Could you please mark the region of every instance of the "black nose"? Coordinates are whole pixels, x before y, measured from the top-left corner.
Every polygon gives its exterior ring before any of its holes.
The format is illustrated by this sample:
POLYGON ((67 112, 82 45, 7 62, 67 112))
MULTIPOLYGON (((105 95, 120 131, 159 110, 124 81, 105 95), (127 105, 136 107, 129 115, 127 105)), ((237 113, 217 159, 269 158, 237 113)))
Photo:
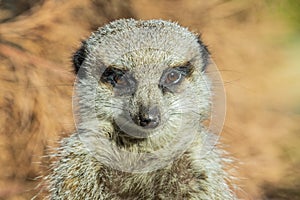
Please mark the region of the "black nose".
POLYGON ((135 120, 134 120, 136 123, 138 125, 145 128, 154 128, 158 126, 160 122, 160 112, 157 106, 155 106, 148 108, 142 107, 140 108, 139 113, 135 120))

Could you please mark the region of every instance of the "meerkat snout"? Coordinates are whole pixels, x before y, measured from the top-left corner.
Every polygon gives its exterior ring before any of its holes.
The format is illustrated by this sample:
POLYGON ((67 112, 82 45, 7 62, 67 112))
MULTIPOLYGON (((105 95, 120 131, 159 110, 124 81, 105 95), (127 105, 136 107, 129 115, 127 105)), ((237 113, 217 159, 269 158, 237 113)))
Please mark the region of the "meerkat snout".
POLYGON ((160 111, 158 107, 159 106, 152 106, 148 108, 141 106, 137 115, 133 116, 133 121, 138 125, 144 128, 148 129, 155 128, 159 125, 160 121, 160 111))

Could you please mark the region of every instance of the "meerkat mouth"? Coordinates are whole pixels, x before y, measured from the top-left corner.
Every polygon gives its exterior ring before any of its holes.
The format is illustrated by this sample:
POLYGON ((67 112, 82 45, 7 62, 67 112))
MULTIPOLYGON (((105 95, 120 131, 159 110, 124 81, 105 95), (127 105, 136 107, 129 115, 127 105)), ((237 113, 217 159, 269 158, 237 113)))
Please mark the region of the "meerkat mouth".
POLYGON ((134 139, 140 140, 144 140, 148 138, 155 133, 155 129, 150 129, 144 128, 135 124, 132 119, 127 117, 121 116, 118 117, 114 119, 114 124, 115 130, 118 134, 120 136, 129 138, 134 139))

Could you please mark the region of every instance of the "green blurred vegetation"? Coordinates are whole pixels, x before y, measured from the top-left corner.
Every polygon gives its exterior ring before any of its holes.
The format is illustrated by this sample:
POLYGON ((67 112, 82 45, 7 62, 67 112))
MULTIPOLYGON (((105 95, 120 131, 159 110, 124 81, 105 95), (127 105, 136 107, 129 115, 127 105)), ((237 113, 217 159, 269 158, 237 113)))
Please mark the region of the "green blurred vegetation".
POLYGON ((299 36, 300 32, 300 1, 298 0, 267 0, 268 5, 269 5, 274 8, 275 8, 275 13, 279 13, 280 16, 284 18, 295 32, 293 32, 299 36))

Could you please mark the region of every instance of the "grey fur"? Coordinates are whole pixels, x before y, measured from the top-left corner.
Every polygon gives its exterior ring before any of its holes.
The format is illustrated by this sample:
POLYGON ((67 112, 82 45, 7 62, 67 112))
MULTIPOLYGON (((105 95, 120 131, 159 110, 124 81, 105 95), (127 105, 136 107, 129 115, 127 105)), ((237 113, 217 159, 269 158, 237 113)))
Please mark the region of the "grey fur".
POLYGON ((74 64, 79 78, 76 87, 76 100, 78 108, 77 112, 79 120, 77 126, 78 132, 63 140, 56 156, 58 160, 52 164, 52 171, 47 178, 49 189, 49 199, 117 199, 199 199, 229 200, 236 198, 229 186, 230 177, 224 170, 223 165, 226 159, 222 158, 224 152, 215 147, 203 155, 204 142, 209 133, 201 126, 201 122, 207 118, 211 104, 211 94, 209 81, 206 76, 204 70, 209 60, 206 48, 196 35, 183 28, 175 23, 159 20, 139 21, 131 19, 115 21, 97 30, 84 42, 82 47, 74 56, 74 64), (105 69, 112 66, 117 69, 127 69, 136 80, 132 94, 125 94, 99 81, 105 69), (135 115, 141 106, 148 107, 156 104, 162 114, 160 125, 153 129, 144 129, 127 120, 124 113, 130 116, 135 115), (162 75, 167 68, 188 64, 193 66, 193 70, 177 87, 170 87, 166 93, 158 86, 162 75), (156 157, 160 162, 150 162, 147 170, 143 172, 143 162, 142 154, 153 153, 161 149, 165 149, 156 157), (124 130, 147 134, 144 138, 133 138, 125 134, 124 130), (125 122, 125 128, 120 130, 116 127, 125 122), (174 148, 175 144, 180 143, 179 148, 174 148), (154 164, 162 164, 157 169, 154 164), (122 154, 121 149, 127 152, 122 154))

